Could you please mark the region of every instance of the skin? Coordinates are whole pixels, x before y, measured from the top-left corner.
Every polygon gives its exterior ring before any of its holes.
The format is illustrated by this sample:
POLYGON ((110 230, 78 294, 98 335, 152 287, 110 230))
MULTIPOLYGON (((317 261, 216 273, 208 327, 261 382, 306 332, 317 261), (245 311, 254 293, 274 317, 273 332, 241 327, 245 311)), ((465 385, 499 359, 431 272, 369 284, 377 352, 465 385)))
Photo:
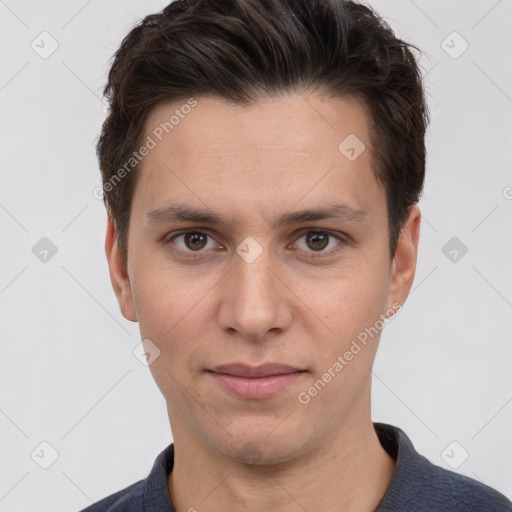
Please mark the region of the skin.
MULTIPOLYGON (((305 96, 290 94, 259 101, 245 109, 214 97, 197 97, 198 104, 145 158, 133 199, 130 222, 127 267, 123 265, 112 220, 109 216, 105 246, 112 282, 123 316, 139 323, 142 339, 150 339, 161 352, 149 368, 166 401, 175 447, 175 465, 167 481, 176 511, 322 511, 326 510, 371 511, 380 503, 392 477, 395 464, 379 443, 370 417, 371 372, 380 332, 305 406, 298 401, 299 392, 307 391, 350 346, 353 340, 396 303, 404 304, 414 279, 420 224, 420 210, 413 205, 393 259, 389 255, 385 191, 374 175, 367 111, 357 99, 329 97, 316 93, 305 96), (206 370, 232 361, 256 365, 274 361, 306 370, 296 382, 272 398, 260 400, 241 399, 228 394, 206 370), (333 218, 272 227, 272 220, 279 215, 308 208, 316 209, 340 201, 367 214, 356 222, 333 218), (211 225, 188 221, 151 223, 147 212, 178 202, 199 208, 208 207, 231 222, 211 225), (349 161, 337 148, 349 134, 356 134, 367 148, 355 161, 349 161), (248 235, 254 238, 264 250, 254 262, 248 264, 235 250, 248 235), (306 236, 310 230, 325 230, 340 235, 320 250, 306 236), (172 235, 185 227, 209 234, 202 246, 172 235), (245 463, 239 455, 248 451, 254 460, 245 463)), ((145 123, 146 137, 180 107, 180 103, 156 106, 145 123)))

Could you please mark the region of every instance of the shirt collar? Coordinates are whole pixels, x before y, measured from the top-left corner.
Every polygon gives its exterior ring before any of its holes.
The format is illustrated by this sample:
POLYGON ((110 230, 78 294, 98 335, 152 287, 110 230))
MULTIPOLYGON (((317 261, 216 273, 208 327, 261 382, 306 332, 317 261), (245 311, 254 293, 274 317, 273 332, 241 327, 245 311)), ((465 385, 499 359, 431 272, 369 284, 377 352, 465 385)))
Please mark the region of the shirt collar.
POLYGON ((159 454, 148 477, 145 481, 143 491, 142 500, 145 512, 174 512, 171 501, 168 486, 168 476, 172 471, 174 463, 174 444, 171 444, 159 454))

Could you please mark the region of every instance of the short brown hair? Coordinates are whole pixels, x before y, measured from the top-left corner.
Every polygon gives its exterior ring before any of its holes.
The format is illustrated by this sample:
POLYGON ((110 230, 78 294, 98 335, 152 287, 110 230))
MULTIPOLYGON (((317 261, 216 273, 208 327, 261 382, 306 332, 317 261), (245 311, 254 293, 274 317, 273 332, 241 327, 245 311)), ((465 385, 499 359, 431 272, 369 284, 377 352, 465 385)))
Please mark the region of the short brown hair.
POLYGON ((115 223, 120 251, 126 264, 130 209, 140 165, 134 165, 132 172, 119 172, 141 145, 145 121, 150 111, 160 104, 205 95, 216 96, 240 105, 249 105, 264 97, 290 92, 306 93, 319 91, 336 96, 354 96, 363 101, 371 115, 372 149, 376 164, 375 174, 386 192, 390 254, 394 255, 400 232, 408 216, 409 207, 418 202, 423 187, 425 168, 425 133, 428 122, 428 113, 419 68, 412 51, 415 47, 397 38, 389 27, 371 8, 353 1, 337 0, 176 0, 157 14, 148 15, 127 34, 115 55, 104 92, 109 101, 110 108, 97 144, 97 152, 102 178, 105 204, 115 223))

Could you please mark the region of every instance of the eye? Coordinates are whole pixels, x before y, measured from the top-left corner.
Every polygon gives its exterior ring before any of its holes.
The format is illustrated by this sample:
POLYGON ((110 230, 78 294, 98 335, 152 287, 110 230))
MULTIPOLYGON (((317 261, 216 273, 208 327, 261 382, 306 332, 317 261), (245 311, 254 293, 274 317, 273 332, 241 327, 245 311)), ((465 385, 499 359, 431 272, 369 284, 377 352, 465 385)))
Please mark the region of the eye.
POLYGON ((167 239, 167 243, 172 243, 178 247, 181 251, 191 253, 199 253, 204 252, 203 249, 212 249, 218 246, 208 234, 202 231, 196 230, 190 230, 178 233, 167 239))
MULTIPOLYGON (((334 253, 341 249, 342 243, 342 239, 338 236, 328 231, 320 230, 310 230, 299 238, 298 241, 304 239, 304 242, 300 243, 296 242, 296 245, 302 250, 307 252, 318 253, 318 257, 326 253, 334 253), (338 243, 333 243, 335 241, 338 243)), ((312 254, 312 256, 317 256, 317 254, 312 254)))
MULTIPOLYGON (((222 247, 207 233, 200 230, 184 230, 166 238, 165 245, 171 245, 171 249, 180 253, 187 257, 198 257, 204 254, 207 250, 222 247)), ((343 246, 343 239, 339 236, 334 234, 329 231, 317 229, 311 229, 305 233, 293 244, 301 250, 309 253, 307 257, 320 257, 338 252, 343 246)))

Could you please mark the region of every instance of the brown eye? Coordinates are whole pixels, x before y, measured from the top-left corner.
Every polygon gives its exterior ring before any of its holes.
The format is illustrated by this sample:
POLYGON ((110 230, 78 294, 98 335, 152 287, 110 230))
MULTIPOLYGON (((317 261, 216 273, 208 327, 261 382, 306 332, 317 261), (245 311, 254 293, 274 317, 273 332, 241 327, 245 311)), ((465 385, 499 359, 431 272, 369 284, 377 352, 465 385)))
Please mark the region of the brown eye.
POLYGON ((316 251, 325 249, 327 246, 330 238, 327 233, 319 232, 311 232, 306 235, 306 242, 310 248, 316 251))
POLYGON ((301 251, 308 252, 310 256, 320 256, 333 254, 343 247, 343 240, 338 236, 328 231, 320 230, 310 230, 299 238, 295 244, 301 251))
POLYGON ((213 239, 205 232, 194 230, 189 230, 178 233, 167 239, 166 243, 174 245, 183 253, 204 253, 207 249, 211 249, 217 247, 217 245, 213 239))
POLYGON ((199 250, 204 248, 206 244, 207 240, 207 235, 203 233, 199 232, 190 232, 185 234, 184 235, 184 240, 185 244, 189 249, 194 250, 199 250))

